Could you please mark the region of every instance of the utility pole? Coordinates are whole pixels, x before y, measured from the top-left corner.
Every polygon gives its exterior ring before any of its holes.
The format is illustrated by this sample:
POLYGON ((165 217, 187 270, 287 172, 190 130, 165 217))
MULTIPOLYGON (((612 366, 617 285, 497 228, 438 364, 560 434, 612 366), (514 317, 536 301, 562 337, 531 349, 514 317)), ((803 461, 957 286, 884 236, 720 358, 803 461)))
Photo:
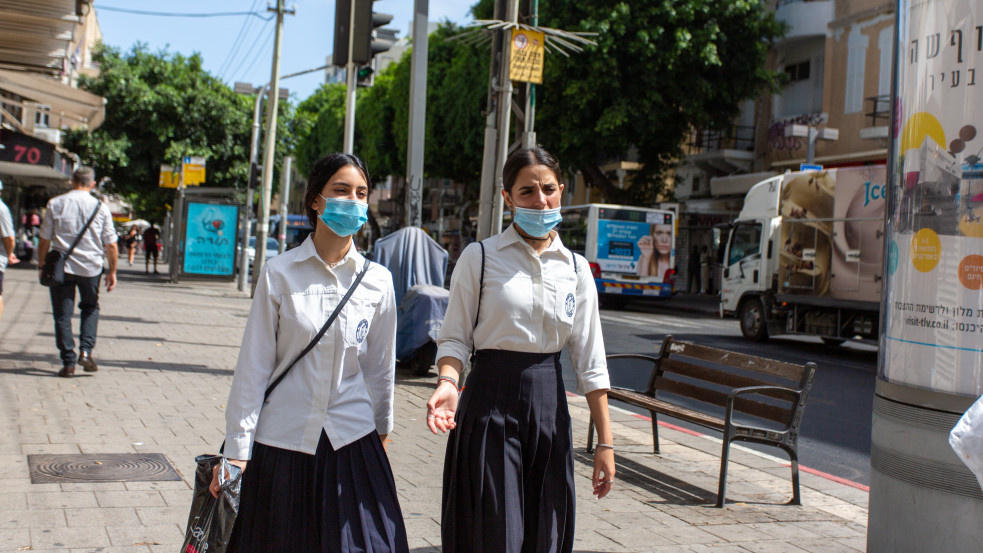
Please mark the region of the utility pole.
POLYGON ((253 203, 254 184, 253 180, 254 172, 258 170, 258 154, 261 120, 261 108, 263 95, 269 90, 269 85, 256 89, 256 95, 250 147, 250 172, 246 187, 246 206, 243 229, 243 234, 240 240, 239 274, 237 281, 237 287, 240 292, 245 292, 249 270, 248 256, 246 252, 251 231, 251 222, 253 203))
MULTIPOLYGON (((266 243, 269 227, 270 205, 271 199, 272 175, 274 167, 276 130, 279 94, 270 92, 267 104, 267 121, 266 142, 264 152, 261 209, 260 219, 257 226, 254 266, 254 274, 256 278, 252 278, 252 290, 255 290, 256 282, 265 262, 266 250, 266 243)), ((279 71, 282 37, 283 17, 286 11, 284 7, 284 0, 277 0, 277 8, 267 10, 276 12, 276 23, 273 58, 269 91, 279 91, 279 71)))
POLYGON ((290 156, 286 156, 283 161, 283 165, 281 173, 281 190, 280 226, 278 234, 278 253, 282 254, 286 248, 286 237, 288 226, 290 191, 292 178, 291 171, 293 158, 290 156))
MULTIPOLYGON (((507 41, 506 32, 500 31, 494 34, 491 47, 491 57, 489 79, 490 86, 488 95, 483 158, 481 174, 479 204, 479 217, 476 232, 476 240, 482 240, 492 235, 492 223, 496 192, 495 183, 497 148, 499 130, 496 126, 498 119, 497 115, 499 99, 495 91, 501 85, 499 65, 503 62, 503 43, 507 41)), ((505 20, 506 4, 516 0, 495 0, 494 13, 494 18, 498 20, 505 20)))
MULTIPOLYGON (((500 193, 494 193, 503 189, 503 172, 504 164, 508 156, 510 143, 509 131, 511 118, 513 88, 510 76, 510 55, 511 49, 510 30, 502 30, 502 40, 499 85, 498 118, 498 132, 496 152, 495 179, 495 186, 493 194, 494 204, 490 231, 492 235, 499 234, 502 230, 502 220, 504 205, 504 199, 500 193)), ((518 23, 518 0, 508 0, 506 19, 514 23, 518 23)))
POLYGON ((356 69, 354 61, 355 18, 356 4, 357 0, 350 0, 349 17, 346 74, 346 103, 343 138, 343 153, 354 154, 354 135, 356 100, 356 69))
POLYGON ((406 225, 419 227, 422 223, 421 215, 425 141, 426 113, 428 41, 428 10, 429 0, 415 0, 413 25, 410 88, 410 110, 408 126, 408 139, 406 184, 407 188, 406 201, 406 225))

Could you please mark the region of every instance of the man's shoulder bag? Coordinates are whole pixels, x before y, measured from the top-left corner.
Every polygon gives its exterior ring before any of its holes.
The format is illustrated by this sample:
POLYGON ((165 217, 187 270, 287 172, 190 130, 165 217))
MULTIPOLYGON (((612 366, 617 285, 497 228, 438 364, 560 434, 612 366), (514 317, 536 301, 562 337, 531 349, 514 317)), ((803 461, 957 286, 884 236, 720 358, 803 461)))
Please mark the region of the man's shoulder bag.
POLYGON ((100 210, 102 204, 98 204, 79 233, 75 238, 69 249, 65 252, 54 249, 49 250, 45 257, 39 279, 41 285, 49 287, 64 285, 65 273, 65 263, 74 250, 100 210))

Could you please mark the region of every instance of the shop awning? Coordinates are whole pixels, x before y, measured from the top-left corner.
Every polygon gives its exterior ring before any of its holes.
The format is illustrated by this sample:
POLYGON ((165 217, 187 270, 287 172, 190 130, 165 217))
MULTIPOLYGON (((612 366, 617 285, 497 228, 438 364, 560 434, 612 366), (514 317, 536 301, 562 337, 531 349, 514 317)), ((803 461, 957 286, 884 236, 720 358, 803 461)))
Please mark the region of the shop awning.
POLYGON ((90 131, 101 125, 105 117, 105 98, 67 85, 55 79, 34 73, 0 69, 0 90, 5 90, 41 105, 49 106, 53 126, 57 128, 63 125, 74 128, 85 124, 90 131), (67 119, 60 123, 56 120, 60 114, 67 119))

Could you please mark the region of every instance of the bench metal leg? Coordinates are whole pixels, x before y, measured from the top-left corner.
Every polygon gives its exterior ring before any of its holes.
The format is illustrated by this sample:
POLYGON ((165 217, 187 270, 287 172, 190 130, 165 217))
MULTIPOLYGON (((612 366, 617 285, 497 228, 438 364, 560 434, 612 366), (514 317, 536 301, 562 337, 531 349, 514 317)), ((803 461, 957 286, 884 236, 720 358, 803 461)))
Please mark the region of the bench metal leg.
POLYGON ((732 440, 729 429, 724 432, 721 459, 721 464, 719 481, 717 502, 715 506, 718 508, 723 508, 725 504, 726 485, 729 456, 729 448, 732 440))
POLYGON ((593 447, 594 432, 595 428, 593 418, 594 417, 590 416, 588 428, 587 447, 587 453, 593 453, 594 448, 593 447))
POLYGON ((792 500, 787 504, 792 505, 801 505, 799 470, 797 456, 796 448, 788 448, 786 450, 790 457, 791 472, 793 489, 793 495, 792 500))
POLYGON ((654 454, 660 454, 660 447, 657 416, 657 413, 653 411, 650 411, 651 416, 653 433, 654 449, 654 454))

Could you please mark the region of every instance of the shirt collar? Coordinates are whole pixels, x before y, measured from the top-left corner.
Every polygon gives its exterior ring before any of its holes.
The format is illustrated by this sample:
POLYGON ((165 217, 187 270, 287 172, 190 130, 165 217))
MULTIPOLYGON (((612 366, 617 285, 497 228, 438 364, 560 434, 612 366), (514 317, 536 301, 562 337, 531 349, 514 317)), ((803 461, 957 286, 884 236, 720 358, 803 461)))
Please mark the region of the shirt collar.
MULTIPOLYGON (((501 250, 513 244, 517 244, 521 247, 526 247, 532 250, 532 246, 525 242, 521 235, 517 231, 514 224, 510 224, 508 228, 500 234, 498 245, 498 249, 501 250)), ((540 255, 558 254, 572 261, 572 254, 564 247, 558 233, 552 241, 540 255)))
MULTIPOLYGON (((313 258, 323 265, 327 265, 319 256, 313 243, 313 232, 304 241, 301 245, 296 248, 297 252, 294 262, 302 262, 313 258)), ((356 271, 361 271, 365 259, 358 251, 353 242, 345 256, 334 266, 337 267, 349 263, 354 263, 356 271)))

